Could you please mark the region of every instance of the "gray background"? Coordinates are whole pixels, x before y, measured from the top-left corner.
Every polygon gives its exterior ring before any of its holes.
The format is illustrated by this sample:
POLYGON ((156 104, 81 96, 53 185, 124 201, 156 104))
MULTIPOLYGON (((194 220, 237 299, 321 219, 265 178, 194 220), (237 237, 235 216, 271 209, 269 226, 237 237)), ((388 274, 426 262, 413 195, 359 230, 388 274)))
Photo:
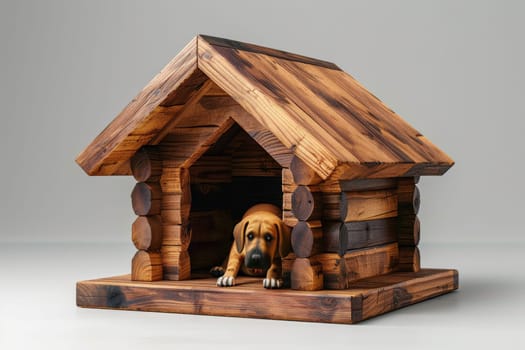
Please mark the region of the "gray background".
POLYGON ((523 213, 524 209, 524 124, 523 99, 525 75, 525 1, 230 1, 46 1, 0 0, 0 195, 0 297, 0 349, 56 348, 63 349, 123 348, 129 349, 218 348, 236 349, 281 348, 321 349, 326 344, 360 348, 418 349, 469 348, 524 348, 525 300, 523 213), (460 291, 350 327, 346 326, 164 314, 76 309, 74 281, 127 273, 134 250, 129 229, 134 218, 129 197, 134 181, 128 177, 87 177, 73 159, 192 37, 199 33, 227 37, 333 61, 356 78, 448 154, 458 163, 444 176, 421 179, 422 265, 434 267, 454 267, 460 271, 460 291))
POLYGON ((2 1, 0 9, 1 128, 0 143, 2 198, 0 202, 1 241, 60 241, 127 242, 133 217, 129 197, 134 182, 128 177, 89 178, 74 162, 74 158, 194 35, 203 33, 251 42, 332 61, 341 66, 453 158, 457 163, 444 177, 427 177, 421 180, 422 203, 421 212, 423 242, 499 242, 524 241, 521 227, 524 204, 523 165, 524 147, 521 139, 524 129, 522 106, 525 76, 524 3, 517 1, 368 1, 359 2, 267 1, 194 1, 190 2, 160 1, 2 1))

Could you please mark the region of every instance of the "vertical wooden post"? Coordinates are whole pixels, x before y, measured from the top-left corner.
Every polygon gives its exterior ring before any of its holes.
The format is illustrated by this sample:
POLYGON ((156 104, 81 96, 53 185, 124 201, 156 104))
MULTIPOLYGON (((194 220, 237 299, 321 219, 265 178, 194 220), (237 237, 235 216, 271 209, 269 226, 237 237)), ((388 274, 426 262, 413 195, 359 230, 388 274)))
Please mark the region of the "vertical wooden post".
POLYGON ((419 181, 417 177, 399 178, 397 190, 398 198, 398 217, 397 232, 400 256, 400 260, 398 269, 404 271, 420 271, 420 258, 419 251, 417 247, 420 240, 420 222, 417 215, 420 207, 420 193, 416 183, 419 181))
POLYGON ((130 164, 132 173, 134 177, 138 182, 133 189, 131 196, 133 211, 139 216, 132 225, 132 240, 135 246, 138 250, 132 260, 132 271, 131 276, 132 280, 141 281, 154 281, 161 280, 163 274, 160 251, 162 238, 162 224, 160 214, 161 191, 159 181, 161 173, 161 163, 159 154, 157 148, 153 146, 147 146, 140 149, 131 159, 130 164))
POLYGON ((162 220, 162 235, 163 237, 161 246, 163 273, 164 280, 184 280, 191 278, 191 268, 190 257, 188 251, 191 239, 191 229, 189 226, 189 218, 191 206, 191 193, 189 173, 188 169, 170 166, 169 162, 164 162, 160 179, 160 185, 162 194, 162 198, 160 206, 160 213, 162 220))

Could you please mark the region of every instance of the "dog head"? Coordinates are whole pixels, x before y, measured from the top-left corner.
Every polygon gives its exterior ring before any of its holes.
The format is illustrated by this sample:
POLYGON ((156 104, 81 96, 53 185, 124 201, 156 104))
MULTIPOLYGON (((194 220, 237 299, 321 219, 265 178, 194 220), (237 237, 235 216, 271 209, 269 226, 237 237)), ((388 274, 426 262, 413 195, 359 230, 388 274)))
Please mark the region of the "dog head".
POLYGON ((237 251, 245 257, 244 262, 246 267, 250 268, 266 270, 270 267, 274 258, 287 256, 291 249, 290 244, 290 232, 288 227, 284 225, 281 219, 275 215, 262 212, 258 212, 243 218, 234 228, 234 237, 237 251))

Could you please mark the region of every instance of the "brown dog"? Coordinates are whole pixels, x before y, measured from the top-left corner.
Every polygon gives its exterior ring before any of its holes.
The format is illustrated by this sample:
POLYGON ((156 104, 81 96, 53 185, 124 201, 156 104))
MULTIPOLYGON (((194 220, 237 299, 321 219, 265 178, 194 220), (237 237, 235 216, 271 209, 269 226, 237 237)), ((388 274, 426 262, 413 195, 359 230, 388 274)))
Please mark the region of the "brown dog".
POLYGON ((241 267, 245 275, 256 276, 267 276, 263 281, 264 288, 278 288, 283 287, 281 258, 289 254, 291 248, 289 228, 281 221, 281 212, 278 207, 270 204, 259 204, 250 208, 244 215, 241 221, 233 229, 234 241, 228 258, 226 270, 223 275, 217 279, 217 286, 226 287, 235 285, 235 279, 241 267))

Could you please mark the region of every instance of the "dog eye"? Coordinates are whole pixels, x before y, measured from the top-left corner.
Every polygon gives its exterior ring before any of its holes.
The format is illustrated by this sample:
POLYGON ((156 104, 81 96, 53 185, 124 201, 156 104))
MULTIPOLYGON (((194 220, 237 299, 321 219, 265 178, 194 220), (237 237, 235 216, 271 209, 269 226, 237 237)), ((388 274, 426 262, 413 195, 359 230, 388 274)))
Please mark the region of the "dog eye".
POLYGON ((248 233, 247 237, 250 241, 251 240, 254 238, 254 235, 251 231, 250 233, 248 233))
POLYGON ((270 234, 266 234, 264 238, 265 238, 266 242, 267 240, 268 242, 272 240, 273 238, 270 234))

